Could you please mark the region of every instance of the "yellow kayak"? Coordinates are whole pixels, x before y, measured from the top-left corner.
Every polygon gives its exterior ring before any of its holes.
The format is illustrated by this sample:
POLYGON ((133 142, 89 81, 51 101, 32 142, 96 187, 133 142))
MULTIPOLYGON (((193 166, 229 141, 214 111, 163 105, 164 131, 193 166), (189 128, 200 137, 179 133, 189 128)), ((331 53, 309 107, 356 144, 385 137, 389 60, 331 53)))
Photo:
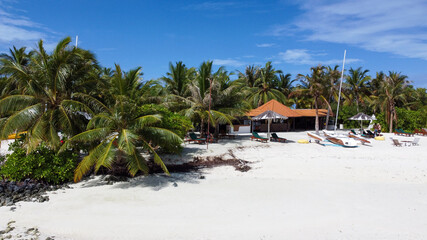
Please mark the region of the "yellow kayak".
POLYGON ((14 139, 18 138, 21 134, 25 134, 28 132, 26 131, 22 132, 20 132, 16 134, 12 134, 8 135, 7 139, 14 139))

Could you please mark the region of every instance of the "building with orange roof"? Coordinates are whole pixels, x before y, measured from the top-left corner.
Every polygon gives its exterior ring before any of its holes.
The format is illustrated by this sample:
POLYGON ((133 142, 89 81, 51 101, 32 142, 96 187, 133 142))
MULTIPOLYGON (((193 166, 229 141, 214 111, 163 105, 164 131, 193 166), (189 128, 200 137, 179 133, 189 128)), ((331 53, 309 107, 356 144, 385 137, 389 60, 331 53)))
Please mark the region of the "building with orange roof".
MULTIPOLYGON (((287 120, 280 119, 274 120, 271 126, 271 131, 275 131, 278 132, 282 131, 299 130, 303 130, 314 129, 315 123, 316 109, 293 109, 281 103, 276 100, 270 100, 270 101, 259 107, 251 110, 245 114, 249 117, 253 117, 258 115, 266 111, 270 110, 275 112, 281 115, 288 117, 287 120)), ((250 128, 250 131, 254 130, 258 131, 263 132, 267 130, 267 123, 262 121, 252 121, 246 120, 244 125, 236 125, 233 130, 238 131, 239 127, 244 127, 246 129, 250 128)), ((328 110, 326 109, 318 109, 319 120, 320 128, 322 129, 325 123, 326 118, 328 110)), ((330 117, 334 116, 330 112, 330 117)))

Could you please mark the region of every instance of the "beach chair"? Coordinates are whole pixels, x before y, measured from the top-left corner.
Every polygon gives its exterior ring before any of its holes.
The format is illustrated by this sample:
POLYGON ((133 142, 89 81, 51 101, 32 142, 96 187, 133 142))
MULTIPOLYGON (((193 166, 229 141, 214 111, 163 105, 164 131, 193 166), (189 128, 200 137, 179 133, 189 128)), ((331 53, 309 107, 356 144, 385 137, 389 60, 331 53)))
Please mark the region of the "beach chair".
POLYGON ((414 140, 410 143, 414 146, 418 146, 419 144, 419 142, 420 138, 414 138, 414 140))
MULTIPOLYGON (((371 136, 375 137, 375 135, 372 131, 368 129, 367 131, 366 129, 367 134, 371 136)), ((380 135, 380 134, 379 133, 379 135, 380 135)))
POLYGON ((402 143, 401 143, 396 139, 390 138, 392 141, 394 146, 401 147, 402 147, 402 143))
POLYGON ((415 129, 414 132, 414 134, 423 136, 427 135, 427 131, 426 131, 423 129, 415 129))
POLYGON ((192 133, 189 133, 189 137, 191 138, 185 140, 185 142, 195 142, 201 144, 206 143, 206 138, 198 138, 194 132, 190 132, 192 133))
POLYGON ((257 140, 261 142, 267 142, 268 140, 268 138, 266 138, 259 136, 259 135, 258 133, 254 131, 253 133, 252 131, 251 141, 253 140, 257 140))
POLYGON ((356 130, 351 129, 351 133, 355 135, 359 135, 354 131, 356 130))
POLYGON ((362 133, 361 136, 367 138, 374 138, 375 137, 374 134, 370 134, 367 132, 363 130, 362 129, 362 133))
POLYGON ((410 136, 409 137, 414 135, 415 134, 411 132, 407 132, 402 129, 396 129, 399 130, 400 133, 402 133, 402 135, 406 136, 410 136))
POLYGON ((403 136, 404 135, 401 129, 395 129, 394 134, 396 135, 403 136))
POLYGON ((417 135, 424 135, 423 131, 422 131, 418 129, 414 129, 414 134, 417 135))
POLYGON ((282 142, 286 142, 287 139, 283 138, 280 138, 276 133, 272 133, 270 141, 271 139, 271 141, 282 142))
POLYGON ((206 140, 210 143, 218 143, 218 138, 216 138, 213 136, 210 137, 206 140))

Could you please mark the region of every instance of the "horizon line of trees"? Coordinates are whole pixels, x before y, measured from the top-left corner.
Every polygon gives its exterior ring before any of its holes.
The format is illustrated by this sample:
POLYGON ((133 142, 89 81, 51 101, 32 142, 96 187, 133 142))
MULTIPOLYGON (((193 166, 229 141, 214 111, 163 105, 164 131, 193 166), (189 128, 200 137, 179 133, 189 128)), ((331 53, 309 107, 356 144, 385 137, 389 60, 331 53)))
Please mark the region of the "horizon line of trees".
MULTIPOLYGON (((42 143, 51 149, 61 152, 67 149, 87 148, 88 154, 79 164, 75 173, 75 182, 79 180, 93 168, 97 171, 102 167, 109 169, 123 169, 133 175, 139 172, 148 172, 148 163, 152 161, 168 171, 156 152, 160 151, 179 152, 183 136, 190 128, 198 127, 203 133, 209 120, 218 135, 219 124, 230 124, 238 117, 272 99, 296 108, 316 108, 316 119, 315 130, 319 131, 318 108, 327 108, 329 113, 335 111, 338 100, 338 83, 340 79, 339 66, 311 66, 309 74, 292 76, 274 68, 270 61, 263 66, 248 65, 243 72, 237 71, 238 79, 231 80, 232 73, 221 67, 214 71, 212 61, 205 61, 198 67, 188 67, 181 61, 169 64, 169 70, 162 78, 143 81, 141 66, 124 72, 117 63, 113 68, 101 67, 92 52, 71 45, 71 39, 67 37, 60 41, 52 52, 48 54, 41 39, 36 49, 29 51, 24 48, 12 48, 9 53, 0 54, 0 138, 6 138, 9 134, 26 131, 25 146, 28 153, 34 150, 42 143), (154 157, 148 159, 143 157, 144 151, 154 157)), ((374 77, 368 76, 369 70, 360 68, 349 68, 344 78, 341 102, 344 108, 355 108, 356 113, 360 111, 381 116, 390 132, 398 121, 400 109, 420 112, 419 124, 425 127, 427 112, 427 94, 425 88, 414 88, 403 74, 391 70, 387 73, 377 72, 374 77)))

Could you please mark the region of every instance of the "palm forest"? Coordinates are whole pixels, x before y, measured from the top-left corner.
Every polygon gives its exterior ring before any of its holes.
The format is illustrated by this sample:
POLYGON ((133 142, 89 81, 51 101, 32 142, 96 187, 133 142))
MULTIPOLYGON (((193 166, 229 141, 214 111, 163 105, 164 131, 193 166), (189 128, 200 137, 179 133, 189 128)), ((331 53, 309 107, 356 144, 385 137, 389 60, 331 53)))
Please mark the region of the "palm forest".
MULTIPOLYGON (((270 61, 263 66, 249 65, 244 71, 228 72, 224 67, 214 68, 212 61, 206 61, 197 66, 187 66, 182 62, 170 63, 168 72, 158 79, 148 80, 143 79, 142 67, 138 67, 125 71, 117 64, 111 68, 101 67, 92 51, 71 46, 71 38, 67 37, 59 42, 51 52, 46 50, 41 39, 34 50, 13 47, 9 52, 0 55, 0 140, 16 133, 20 138, 10 145, 10 154, 0 157, 0 178, 17 181, 30 178, 56 184, 72 181, 78 182, 89 174, 97 172, 131 176, 150 173, 152 166, 160 167, 167 175, 168 170, 161 158, 162 153, 179 154, 183 147, 184 136, 191 130, 202 132, 207 128, 208 121, 218 135, 219 125, 232 123, 242 118, 248 111, 274 99, 292 108, 311 109, 328 109, 332 112, 336 112, 341 71, 338 66, 313 66, 307 75, 300 74, 293 76, 275 68, 270 61)), ((345 128, 357 128, 359 123, 347 119, 359 112, 376 115, 377 120, 383 127, 383 132, 392 132, 396 127, 410 131, 427 126, 427 94, 425 88, 415 88, 404 73, 391 71, 373 73, 362 67, 346 69, 343 82, 338 123, 344 124, 345 128)))

